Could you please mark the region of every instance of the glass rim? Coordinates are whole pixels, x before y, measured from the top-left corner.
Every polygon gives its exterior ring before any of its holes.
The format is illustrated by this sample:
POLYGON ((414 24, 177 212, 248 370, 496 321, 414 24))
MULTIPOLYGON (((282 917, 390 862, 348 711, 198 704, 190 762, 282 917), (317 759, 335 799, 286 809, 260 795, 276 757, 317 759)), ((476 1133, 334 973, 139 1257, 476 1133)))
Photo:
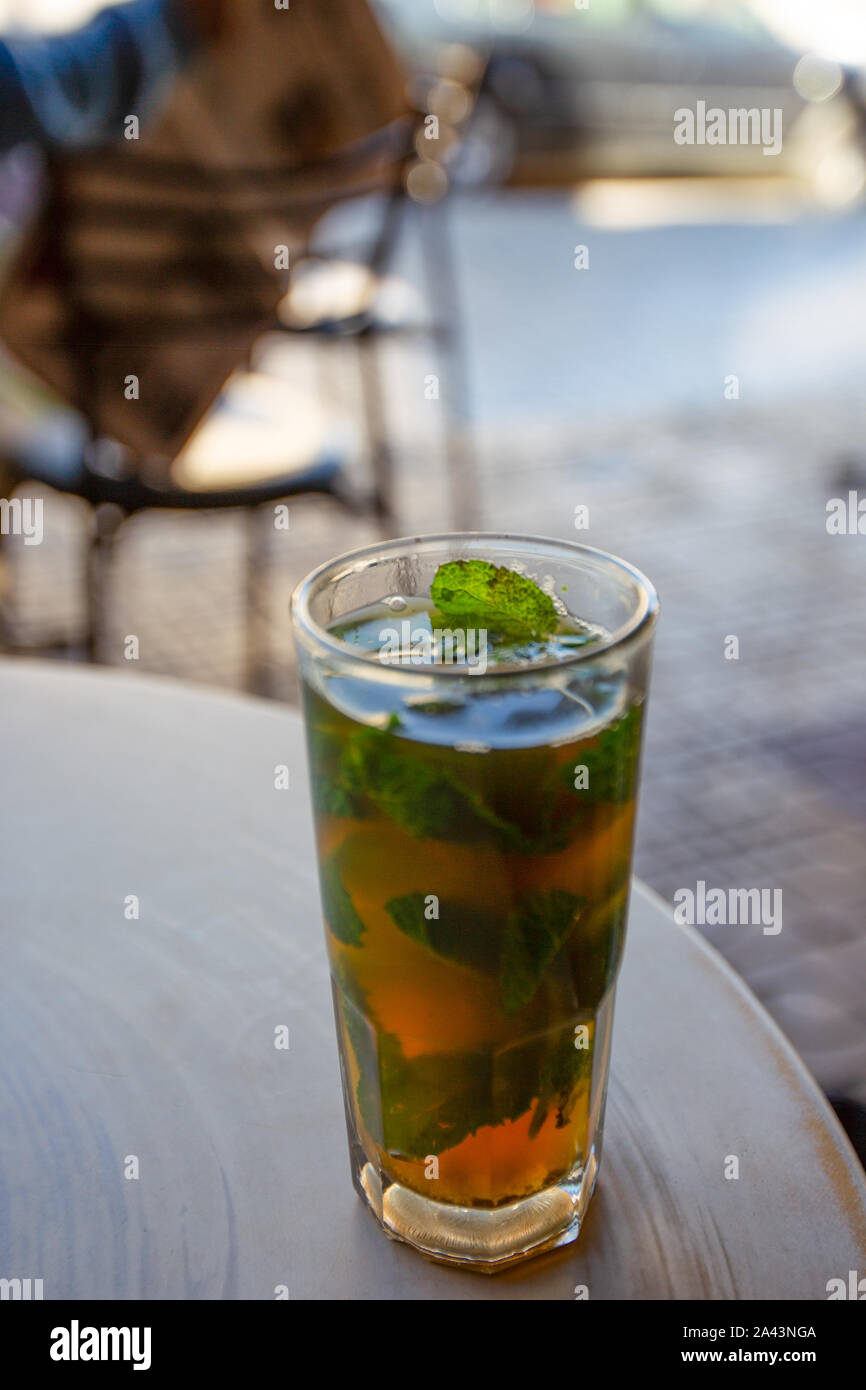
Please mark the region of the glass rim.
MULTIPOLYGON (((557 555, 565 560, 582 556, 627 575, 637 587, 641 599, 633 615, 604 639, 576 649, 567 656, 548 662, 506 665, 487 674, 499 680, 554 668, 568 668, 629 644, 652 629, 659 611, 659 598, 654 585, 638 568, 622 558, 602 549, 553 537, 497 532, 470 531, 419 534, 371 544, 342 553, 316 567, 295 588, 290 599, 290 614, 297 635, 312 654, 328 653, 370 674, 382 668, 366 654, 359 652, 321 626, 312 616, 309 605, 325 580, 363 571, 388 555, 411 550, 420 545, 493 542, 531 551, 557 555)), ((420 664, 400 667, 400 676, 439 679, 467 678, 467 671, 459 665, 420 664)), ((478 684, 479 677, 472 677, 473 684, 478 684)))

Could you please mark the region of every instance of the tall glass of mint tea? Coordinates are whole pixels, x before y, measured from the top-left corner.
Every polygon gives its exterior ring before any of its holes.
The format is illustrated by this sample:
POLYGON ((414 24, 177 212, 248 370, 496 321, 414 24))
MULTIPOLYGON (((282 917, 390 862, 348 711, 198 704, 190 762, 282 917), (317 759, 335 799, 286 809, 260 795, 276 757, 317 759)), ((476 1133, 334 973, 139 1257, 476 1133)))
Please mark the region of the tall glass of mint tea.
POLYGON ((300 661, 324 918, 331 971, 353 1180, 386 1232, 437 1259, 492 1272, 576 1237, 598 1175, 615 990, 627 919, 638 771, 657 597, 650 583, 631 565, 597 550, 552 540, 472 533, 398 540, 340 557, 309 575, 293 596, 292 610, 300 661))

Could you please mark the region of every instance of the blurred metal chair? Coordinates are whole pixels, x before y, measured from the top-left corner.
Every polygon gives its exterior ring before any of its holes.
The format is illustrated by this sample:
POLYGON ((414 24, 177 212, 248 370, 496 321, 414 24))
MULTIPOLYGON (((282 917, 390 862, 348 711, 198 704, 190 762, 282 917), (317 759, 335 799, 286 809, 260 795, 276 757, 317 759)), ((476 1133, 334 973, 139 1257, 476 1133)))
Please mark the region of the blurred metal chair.
MULTIPOLYGON (((469 428, 468 372, 463 345, 462 320, 450 220, 451 177, 447 161, 439 156, 440 135, 428 143, 430 114, 422 110, 415 118, 392 186, 382 191, 379 216, 366 246, 324 250, 311 243, 295 258, 290 286, 278 309, 278 328, 285 333, 337 344, 350 340, 356 343, 374 488, 373 506, 386 533, 394 522, 394 468, 379 349, 381 340, 397 338, 430 341, 436 353, 453 523, 457 529, 476 529, 479 519, 478 479, 469 428), (416 225, 421 246, 425 290, 420 307, 413 297, 412 288, 394 276, 395 262, 410 219, 416 225)), ((462 82, 466 100, 458 120, 446 127, 452 155, 469 125, 486 69, 480 67, 477 83, 462 82)))
MULTIPOLYGON (((394 199, 403 175, 411 123, 402 120, 326 158, 262 169, 204 170, 185 161, 130 154, 118 146, 50 158, 46 193, 39 222, 4 289, 5 320, 15 322, 16 297, 28 324, 20 342, 12 332, 12 349, 32 363, 58 343, 64 365, 54 362, 52 373, 80 414, 70 415, 67 430, 25 439, 10 458, 17 478, 41 483, 86 500, 95 512, 87 567, 88 655, 100 659, 111 561, 122 525, 130 517, 151 509, 246 509, 250 515, 248 557, 248 661, 253 685, 257 662, 254 613, 261 509, 267 504, 307 494, 325 495, 358 512, 368 508, 366 499, 348 493, 339 456, 324 430, 300 433, 292 411, 284 412, 281 454, 252 467, 247 443, 235 464, 218 445, 217 432, 240 391, 249 441, 250 420, 289 393, 287 386, 246 377, 232 383, 188 443, 172 458, 148 453, 147 415, 169 425, 177 407, 165 354, 176 344, 178 372, 207 353, 228 366, 274 324, 274 275, 262 263, 287 239, 300 238, 323 212, 343 199, 375 193, 394 199), (116 444, 106 430, 114 424, 119 437, 141 441, 139 448, 116 444), (48 285, 52 310, 40 318, 39 294, 48 285), (261 241, 268 226, 281 239, 265 249, 261 241), (33 322, 41 324, 44 342, 33 339, 33 322), (160 371, 148 351, 158 346, 160 371)), ((389 515, 389 479, 377 477, 374 510, 389 515)))

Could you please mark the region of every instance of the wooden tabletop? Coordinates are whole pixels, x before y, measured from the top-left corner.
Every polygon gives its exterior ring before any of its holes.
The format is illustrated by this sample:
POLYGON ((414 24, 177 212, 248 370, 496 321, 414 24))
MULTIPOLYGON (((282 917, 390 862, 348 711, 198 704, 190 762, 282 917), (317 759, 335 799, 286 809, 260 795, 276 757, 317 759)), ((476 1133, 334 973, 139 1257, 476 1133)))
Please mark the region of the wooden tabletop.
POLYGON ((617 1004, 611 1088, 599 1187, 578 1244, 492 1278, 444 1268, 385 1238, 351 1188, 317 889, 300 720, 283 708, 134 675, 9 661, 0 664, 0 761, 5 812, 0 857, 0 1277, 42 1279, 47 1298, 274 1298, 281 1287, 294 1299, 571 1299, 585 1285, 590 1298, 825 1299, 827 1281, 866 1266, 866 1180, 828 1105, 780 1033, 736 976, 693 932, 674 925, 669 907, 637 883, 617 1004), (290 790, 275 788, 277 766, 289 768, 290 790), (278 1026, 289 1027, 289 1050, 273 1046, 278 1026))

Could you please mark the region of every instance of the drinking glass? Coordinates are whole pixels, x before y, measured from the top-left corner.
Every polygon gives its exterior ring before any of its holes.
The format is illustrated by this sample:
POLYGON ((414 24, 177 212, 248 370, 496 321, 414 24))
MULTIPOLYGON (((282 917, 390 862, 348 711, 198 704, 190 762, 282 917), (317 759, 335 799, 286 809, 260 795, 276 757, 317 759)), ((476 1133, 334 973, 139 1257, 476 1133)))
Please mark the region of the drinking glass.
POLYGON ((386 1233, 441 1261, 491 1272, 577 1237, 599 1169, 616 984, 627 920, 638 776, 657 597, 651 583, 630 564, 597 550, 552 539, 473 533, 399 539, 341 556, 308 575, 293 595, 292 614, 299 658, 322 895, 353 1181, 386 1233), (485 645, 451 633, 452 660, 431 661, 417 630, 439 565, 476 559, 518 571, 586 626, 583 636, 564 637, 554 657, 542 645, 493 662, 470 659, 485 645))

